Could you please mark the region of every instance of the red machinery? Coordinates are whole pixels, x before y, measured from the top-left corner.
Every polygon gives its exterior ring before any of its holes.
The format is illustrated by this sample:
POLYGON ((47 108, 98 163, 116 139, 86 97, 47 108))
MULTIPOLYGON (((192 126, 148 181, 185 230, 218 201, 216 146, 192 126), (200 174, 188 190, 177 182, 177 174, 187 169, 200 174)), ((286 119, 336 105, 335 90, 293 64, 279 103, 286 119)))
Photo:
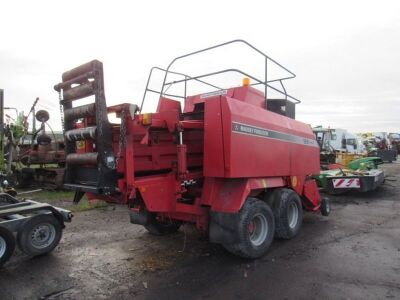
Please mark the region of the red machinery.
POLYGON ((315 212, 320 210, 326 216, 329 212, 328 201, 321 200, 316 183, 310 176, 319 173, 319 147, 309 125, 294 120, 295 104, 298 100, 288 95, 281 80, 293 78, 294 74, 248 43, 242 40, 236 40, 175 58, 167 69, 153 68, 150 74, 143 102, 148 91, 160 94, 157 110, 153 113, 140 113, 141 108, 130 103, 107 107, 105 101, 102 62, 93 61, 64 73, 61 82, 54 87, 61 95, 65 121, 66 159, 65 187, 76 191, 74 201, 79 201, 84 193, 110 201, 125 203, 129 206, 132 223, 144 225, 150 233, 164 234, 176 231, 182 222, 194 223, 199 229, 209 230, 210 241, 221 244, 232 253, 245 257, 255 258, 265 254, 274 237, 289 239, 295 236, 301 227, 303 210, 315 212), (194 77, 171 71, 171 66, 178 60, 224 46, 239 43, 249 47, 265 58, 265 79, 261 80, 236 69, 229 69, 194 77), (205 80, 210 77, 228 73, 245 75, 243 86, 225 89, 205 80), (277 79, 267 79, 267 67, 273 64, 288 72, 290 76, 277 79), (150 89, 149 84, 153 71, 165 72, 161 91, 150 89), (188 96, 188 85, 191 81, 209 87, 212 92, 188 96), (95 103, 73 107, 71 102, 91 95, 95 95, 95 103), (165 93, 170 86, 184 84, 183 95, 165 93), (266 94, 269 89, 284 95, 284 99, 267 99, 266 94), (108 113, 115 113, 121 120, 121 124, 111 124, 108 119, 108 113), (279 82, 284 90, 273 87, 273 82, 279 82), (168 82, 171 75, 183 78, 168 82), (256 85, 263 86, 263 92, 256 89, 256 85), (184 100, 184 108, 179 101, 179 97, 184 100), (255 82, 250 85, 249 78, 255 82))

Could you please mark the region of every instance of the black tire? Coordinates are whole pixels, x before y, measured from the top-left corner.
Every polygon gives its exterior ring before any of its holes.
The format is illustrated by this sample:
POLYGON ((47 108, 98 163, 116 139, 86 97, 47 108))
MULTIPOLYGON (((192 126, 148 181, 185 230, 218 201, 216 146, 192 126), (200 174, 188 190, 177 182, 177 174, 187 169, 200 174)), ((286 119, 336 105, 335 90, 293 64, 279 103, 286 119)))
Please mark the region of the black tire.
POLYGON ((11 231, 3 227, 0 227, 0 268, 9 260, 13 253, 15 249, 15 245, 16 245, 14 236, 11 231))
POLYGON ((253 259, 258 258, 266 254, 274 238, 275 226, 274 216, 271 209, 265 202, 255 198, 248 198, 239 213, 239 219, 237 231, 239 242, 232 244, 223 244, 224 248, 235 255, 245 258, 249 258, 253 259))
POLYGON ((157 220, 156 215, 152 215, 148 218, 150 218, 149 222, 147 225, 143 225, 150 234, 160 236, 174 233, 178 231, 181 225, 181 222, 172 220, 170 221, 161 222, 157 220))
POLYGON ((301 228, 303 219, 303 212, 301 200, 297 193, 290 189, 284 188, 280 188, 273 191, 273 202, 272 207, 274 215, 275 221, 275 237, 279 239, 291 239, 295 237, 299 232, 301 228))
POLYGON ((34 256, 43 255, 48 253, 52 251, 58 244, 62 236, 62 226, 58 220, 52 215, 40 214, 28 219, 23 223, 18 232, 17 237, 17 243, 20 250, 30 256, 34 256))
POLYGON ((328 198, 322 198, 321 203, 320 210, 322 215, 325 216, 329 216, 329 215, 331 211, 330 202, 328 198))

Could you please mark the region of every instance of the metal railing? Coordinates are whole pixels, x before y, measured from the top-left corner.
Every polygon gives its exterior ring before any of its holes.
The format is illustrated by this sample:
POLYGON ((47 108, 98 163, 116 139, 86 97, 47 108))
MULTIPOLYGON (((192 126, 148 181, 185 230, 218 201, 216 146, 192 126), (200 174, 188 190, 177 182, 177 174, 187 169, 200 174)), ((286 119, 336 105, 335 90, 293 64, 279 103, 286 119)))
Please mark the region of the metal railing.
POLYGON ((153 67, 150 72, 146 86, 140 109, 141 112, 148 92, 156 93, 160 95, 160 98, 164 96, 180 98, 186 98, 187 94, 187 83, 190 81, 196 81, 209 86, 218 90, 222 90, 223 89, 210 82, 204 80, 204 78, 215 76, 219 74, 227 73, 231 72, 238 73, 252 79, 255 83, 251 84, 251 86, 264 85, 264 90, 265 100, 267 100, 268 89, 271 89, 280 94, 285 96, 286 100, 290 99, 296 104, 301 102, 300 100, 288 94, 282 81, 297 77, 294 73, 246 41, 239 39, 237 39, 189 53, 175 58, 171 61, 166 70, 158 67, 153 67), (170 70, 175 62, 184 58, 229 45, 235 43, 239 43, 244 44, 264 58, 264 78, 263 80, 237 69, 231 68, 192 77, 186 74, 170 70), (149 88, 150 81, 154 70, 158 70, 165 73, 162 86, 160 92, 149 88), (290 76, 268 80, 268 67, 271 62, 291 75, 290 76), (166 93, 173 84, 184 83, 184 95, 175 95, 166 93), (173 81, 167 82, 167 78, 169 74, 181 76, 183 77, 182 79, 173 81), (274 82, 279 82, 282 90, 271 85, 274 82))

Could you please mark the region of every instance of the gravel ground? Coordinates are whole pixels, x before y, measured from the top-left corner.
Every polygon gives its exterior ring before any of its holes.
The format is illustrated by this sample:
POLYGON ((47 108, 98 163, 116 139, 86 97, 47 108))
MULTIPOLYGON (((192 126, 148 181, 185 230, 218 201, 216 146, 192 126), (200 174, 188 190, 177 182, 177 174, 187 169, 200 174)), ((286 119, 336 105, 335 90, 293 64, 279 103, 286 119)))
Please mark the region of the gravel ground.
POLYGON ((187 224, 176 234, 165 237, 152 237, 140 226, 130 224, 126 208, 121 206, 112 206, 76 213, 73 222, 67 225, 62 241, 53 253, 42 257, 30 258, 18 252, 0 272, 0 299, 204 299, 400 299, 400 162, 382 165, 388 177, 384 186, 373 192, 366 194, 355 193, 331 197, 333 210, 329 218, 306 213, 300 235, 290 241, 275 241, 267 255, 260 259, 252 261, 234 257, 219 246, 208 243, 206 237, 187 224))

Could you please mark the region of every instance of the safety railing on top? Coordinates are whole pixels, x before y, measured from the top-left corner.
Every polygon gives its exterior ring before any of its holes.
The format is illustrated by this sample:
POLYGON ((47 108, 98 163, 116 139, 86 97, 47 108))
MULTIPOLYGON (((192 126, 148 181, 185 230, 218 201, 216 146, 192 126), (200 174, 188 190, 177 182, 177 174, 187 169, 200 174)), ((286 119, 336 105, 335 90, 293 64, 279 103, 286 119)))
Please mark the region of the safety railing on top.
POLYGON ((282 95, 284 95, 286 100, 290 99, 296 104, 301 102, 300 100, 288 94, 283 83, 284 80, 292 79, 296 77, 294 73, 246 41, 245 40, 237 39, 189 53, 175 58, 171 61, 166 70, 158 67, 153 67, 150 72, 146 85, 146 87, 140 109, 141 112, 146 98, 147 92, 158 93, 160 97, 165 96, 181 98, 186 98, 187 94, 187 82, 193 80, 209 86, 219 90, 223 89, 203 79, 204 78, 210 77, 225 73, 232 72, 238 73, 247 77, 255 81, 251 86, 264 85, 264 90, 265 100, 267 100, 268 88, 269 88, 282 95), (237 69, 231 68, 196 76, 193 77, 186 74, 170 70, 175 62, 184 58, 229 45, 236 43, 240 43, 244 44, 265 58, 264 80, 258 78, 254 76, 237 69), (154 70, 158 70, 165 73, 162 86, 160 92, 149 88, 150 81, 154 70), (271 79, 273 80, 268 80, 268 67, 271 62, 291 75, 286 77, 271 79), (167 94, 168 90, 173 84, 184 83, 184 96, 179 95, 167 94), (171 74, 184 77, 182 78, 184 79, 167 82, 167 78, 169 74, 171 74), (282 90, 270 85, 274 82, 279 82, 282 88, 282 90))

